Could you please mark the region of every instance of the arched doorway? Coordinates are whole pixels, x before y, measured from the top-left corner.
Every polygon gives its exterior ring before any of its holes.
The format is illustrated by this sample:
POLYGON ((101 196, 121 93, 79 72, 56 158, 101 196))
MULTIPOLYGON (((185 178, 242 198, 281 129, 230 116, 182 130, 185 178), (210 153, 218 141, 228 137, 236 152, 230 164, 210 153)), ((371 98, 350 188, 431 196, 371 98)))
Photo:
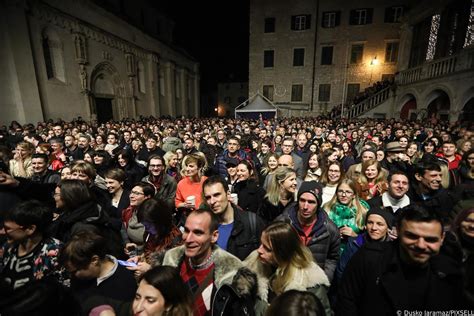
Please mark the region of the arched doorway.
POLYGON ((460 120, 471 122, 474 122, 474 97, 473 97, 468 100, 468 101, 464 106, 460 115, 460 120))
POLYGON ((113 119, 117 120, 128 116, 127 97, 125 92, 125 88, 115 67, 106 61, 97 65, 92 72, 91 77, 91 90, 92 102, 91 111, 93 115, 95 115, 99 123, 104 123, 113 119))
POLYGON ((402 98, 401 101, 402 106, 401 107, 400 114, 400 118, 403 119, 416 120, 417 118, 417 102, 415 97, 411 94, 408 94, 402 98))
POLYGON ((450 99, 446 92, 439 90, 433 90, 427 97, 427 103, 428 105, 427 110, 429 118, 434 118, 439 119, 443 121, 449 121, 450 99))

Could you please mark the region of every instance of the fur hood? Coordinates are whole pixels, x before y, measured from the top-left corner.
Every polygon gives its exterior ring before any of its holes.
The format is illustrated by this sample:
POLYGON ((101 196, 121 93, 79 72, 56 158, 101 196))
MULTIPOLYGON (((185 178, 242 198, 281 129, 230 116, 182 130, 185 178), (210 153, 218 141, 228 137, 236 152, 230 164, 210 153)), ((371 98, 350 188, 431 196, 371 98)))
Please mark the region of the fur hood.
MULTIPOLYGON (((238 258, 223 250, 216 246, 213 248, 214 254, 214 261, 215 265, 214 276, 214 281, 218 289, 225 284, 232 285, 234 276, 235 276, 240 268, 243 268, 243 264, 238 258)), ((166 265, 176 267, 178 267, 184 258, 185 247, 184 245, 176 247, 166 252, 162 261, 162 265, 166 265)))
MULTIPOLYGON (((306 291, 311 288, 322 285, 329 287, 330 283, 324 271, 313 261, 310 266, 304 269, 297 270, 297 271, 293 277, 291 282, 285 289, 285 291, 296 289, 294 290, 306 291)), ((255 249, 247 258, 243 263, 243 264, 257 275, 258 283, 258 295, 263 301, 268 302, 268 294, 271 277, 278 272, 278 270, 274 273, 270 267, 262 264, 258 258, 258 253, 255 249)))

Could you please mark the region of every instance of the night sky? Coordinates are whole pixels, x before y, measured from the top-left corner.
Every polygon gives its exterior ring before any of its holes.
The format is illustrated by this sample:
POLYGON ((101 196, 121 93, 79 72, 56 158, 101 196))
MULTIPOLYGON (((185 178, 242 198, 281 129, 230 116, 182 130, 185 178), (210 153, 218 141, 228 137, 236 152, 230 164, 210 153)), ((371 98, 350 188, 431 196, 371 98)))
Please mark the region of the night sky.
POLYGON ((234 80, 248 81, 248 52, 249 30, 249 0, 203 1, 183 1, 175 0, 167 4, 167 13, 176 21, 174 39, 177 45, 183 48, 200 63, 201 77, 201 92, 205 94, 217 89, 217 82, 227 80, 232 73, 234 80))

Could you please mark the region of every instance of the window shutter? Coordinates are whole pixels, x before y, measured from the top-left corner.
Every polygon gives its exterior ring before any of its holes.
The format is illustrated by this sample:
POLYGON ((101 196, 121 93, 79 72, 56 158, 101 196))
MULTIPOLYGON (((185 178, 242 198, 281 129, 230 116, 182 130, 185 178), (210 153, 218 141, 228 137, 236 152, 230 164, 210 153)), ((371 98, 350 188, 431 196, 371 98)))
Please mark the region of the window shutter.
POLYGON ((367 10, 367 15, 366 24, 371 24, 373 19, 373 8, 369 8, 365 10, 367 10))
POLYGON ((341 11, 337 11, 336 14, 335 22, 335 26, 339 26, 340 24, 341 11))
POLYGON ((393 22, 391 20, 390 14, 391 16, 392 8, 390 7, 386 8, 385 9, 384 22, 387 23, 393 22))
POLYGON ((357 23, 356 19, 357 15, 356 14, 356 10, 352 10, 350 11, 350 15, 349 24, 352 25, 356 25, 357 23))

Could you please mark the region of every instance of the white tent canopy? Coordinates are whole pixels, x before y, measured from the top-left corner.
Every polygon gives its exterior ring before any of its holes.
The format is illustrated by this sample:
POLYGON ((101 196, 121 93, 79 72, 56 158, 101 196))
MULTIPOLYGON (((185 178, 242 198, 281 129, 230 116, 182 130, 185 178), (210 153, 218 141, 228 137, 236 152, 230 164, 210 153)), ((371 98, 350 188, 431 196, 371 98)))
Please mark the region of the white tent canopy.
POLYGON ((278 108, 268 99, 264 96, 258 92, 256 94, 245 101, 235 108, 235 118, 247 118, 258 119, 261 113, 264 119, 275 118, 277 117, 277 112, 278 108))

